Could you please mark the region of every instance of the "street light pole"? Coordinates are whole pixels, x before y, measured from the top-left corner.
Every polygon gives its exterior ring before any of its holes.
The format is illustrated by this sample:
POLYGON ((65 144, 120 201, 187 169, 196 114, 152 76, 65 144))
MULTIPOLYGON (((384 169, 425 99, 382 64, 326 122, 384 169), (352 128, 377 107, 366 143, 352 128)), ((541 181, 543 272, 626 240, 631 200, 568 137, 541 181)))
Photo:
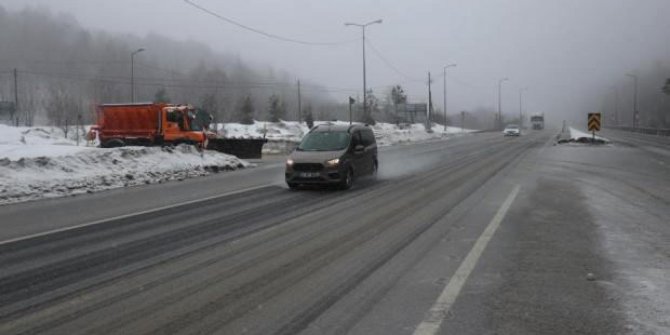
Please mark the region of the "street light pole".
POLYGON ((636 128, 639 116, 638 107, 638 76, 634 74, 626 74, 627 76, 632 78, 634 82, 634 86, 633 105, 633 128, 636 128))
POLYGON ((364 115, 367 115, 367 97, 366 74, 366 68, 365 45, 365 28, 372 24, 381 24, 383 19, 377 19, 379 20, 372 21, 365 24, 349 23, 345 23, 345 26, 356 26, 361 28, 362 32, 362 47, 363 69, 363 99, 364 115))
POLYGON ((501 79, 498 82, 498 128, 502 130, 502 100, 501 96, 502 90, 502 83, 505 81, 510 80, 506 77, 501 79))
POLYGON ((447 97, 446 78, 446 69, 450 67, 455 67, 458 65, 456 64, 450 64, 443 67, 443 101, 444 121, 444 131, 446 134, 447 130, 447 97))
POLYGON ((144 48, 140 48, 131 53, 131 102, 134 102, 135 100, 134 80, 134 57, 136 54, 141 52, 145 50, 144 48))

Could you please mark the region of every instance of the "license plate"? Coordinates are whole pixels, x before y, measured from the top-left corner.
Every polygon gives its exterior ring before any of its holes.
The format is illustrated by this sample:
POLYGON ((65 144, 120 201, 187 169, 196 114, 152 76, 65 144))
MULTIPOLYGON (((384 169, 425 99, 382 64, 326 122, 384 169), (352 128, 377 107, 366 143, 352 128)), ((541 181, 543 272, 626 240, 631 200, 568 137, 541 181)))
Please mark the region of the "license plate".
POLYGON ((306 178, 316 178, 320 177, 320 173, 316 172, 300 172, 299 175, 299 177, 306 178))

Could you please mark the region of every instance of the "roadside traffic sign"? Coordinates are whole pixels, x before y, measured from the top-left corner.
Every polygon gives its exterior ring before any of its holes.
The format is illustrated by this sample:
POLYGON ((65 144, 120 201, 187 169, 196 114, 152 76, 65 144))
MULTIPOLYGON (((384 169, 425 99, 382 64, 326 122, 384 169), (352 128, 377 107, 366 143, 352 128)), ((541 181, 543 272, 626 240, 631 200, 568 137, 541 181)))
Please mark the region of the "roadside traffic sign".
POLYGON ((596 131, 600 131, 601 127, 601 113, 589 113, 588 116, 588 131, 594 132, 596 131))

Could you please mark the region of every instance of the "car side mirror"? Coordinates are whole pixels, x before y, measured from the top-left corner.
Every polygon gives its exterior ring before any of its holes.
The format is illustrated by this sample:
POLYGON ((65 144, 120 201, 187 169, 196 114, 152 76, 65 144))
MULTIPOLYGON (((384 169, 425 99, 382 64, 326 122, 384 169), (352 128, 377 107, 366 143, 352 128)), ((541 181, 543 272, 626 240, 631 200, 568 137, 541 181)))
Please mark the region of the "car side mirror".
POLYGON ((357 153, 363 152, 365 149, 365 147, 364 146, 359 144, 354 147, 354 152, 357 153))

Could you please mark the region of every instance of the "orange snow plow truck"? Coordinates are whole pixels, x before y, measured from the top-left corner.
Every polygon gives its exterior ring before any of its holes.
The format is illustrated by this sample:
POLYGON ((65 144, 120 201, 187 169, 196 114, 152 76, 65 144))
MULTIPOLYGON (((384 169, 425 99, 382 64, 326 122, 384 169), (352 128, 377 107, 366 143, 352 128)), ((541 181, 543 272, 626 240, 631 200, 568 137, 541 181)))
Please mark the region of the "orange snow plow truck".
POLYGON ((140 145, 144 146, 161 145, 196 144, 201 148, 207 147, 207 137, 204 130, 207 126, 196 122, 196 111, 189 105, 178 105, 155 103, 135 103, 131 104, 106 104, 98 105, 96 109, 98 121, 97 125, 91 128, 91 136, 95 136, 96 132, 102 148, 118 147, 128 145, 140 145))

